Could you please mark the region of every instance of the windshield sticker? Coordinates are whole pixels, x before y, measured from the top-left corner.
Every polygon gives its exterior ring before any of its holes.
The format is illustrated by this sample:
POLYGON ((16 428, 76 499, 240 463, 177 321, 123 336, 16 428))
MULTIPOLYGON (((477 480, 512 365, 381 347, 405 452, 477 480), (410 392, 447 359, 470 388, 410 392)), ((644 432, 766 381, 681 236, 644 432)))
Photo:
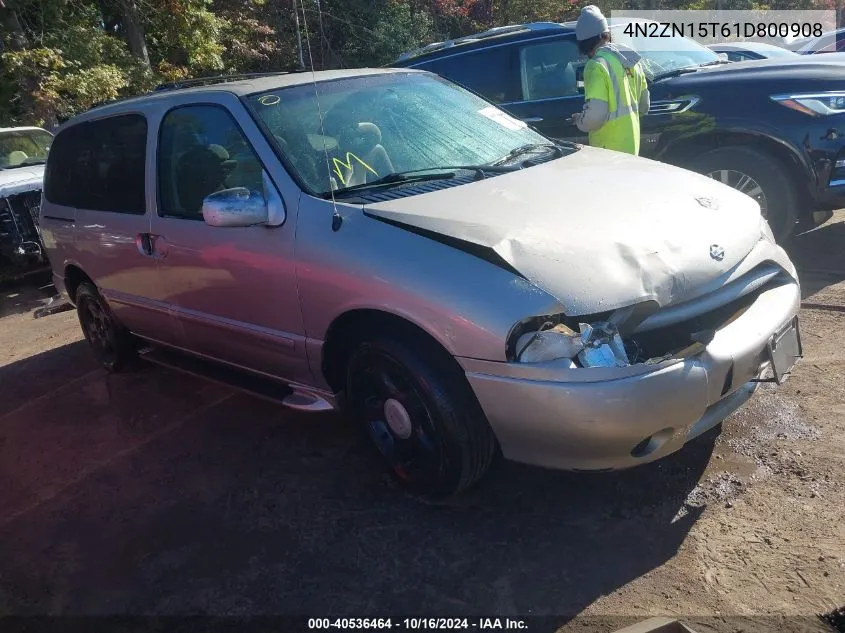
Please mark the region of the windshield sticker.
POLYGON ((371 173, 378 177, 378 173, 369 165, 355 154, 350 152, 346 152, 346 162, 338 158, 333 158, 334 170, 343 185, 347 185, 347 181, 353 172, 353 167, 352 163, 353 159, 371 173), (341 169, 343 166, 347 171, 345 175, 341 169))
POLYGON ((525 129, 528 125, 524 122, 516 119, 507 114, 503 111, 495 107, 491 106, 478 111, 478 113, 498 123, 505 128, 513 130, 518 130, 525 129))
POLYGON ((277 105, 280 101, 280 97, 276 95, 262 95, 258 100, 258 102, 265 106, 270 106, 277 105))

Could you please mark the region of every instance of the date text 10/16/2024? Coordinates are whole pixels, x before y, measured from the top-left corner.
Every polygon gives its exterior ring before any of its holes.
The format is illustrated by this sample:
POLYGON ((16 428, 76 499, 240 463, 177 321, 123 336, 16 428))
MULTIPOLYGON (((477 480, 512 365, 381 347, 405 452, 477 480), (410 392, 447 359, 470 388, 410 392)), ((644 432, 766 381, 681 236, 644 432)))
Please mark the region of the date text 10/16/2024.
POLYGON ((498 617, 486 618, 434 618, 413 617, 409 618, 308 618, 308 630, 330 630, 335 629, 358 630, 474 630, 528 630, 528 626, 524 619, 512 618, 502 618, 498 617))

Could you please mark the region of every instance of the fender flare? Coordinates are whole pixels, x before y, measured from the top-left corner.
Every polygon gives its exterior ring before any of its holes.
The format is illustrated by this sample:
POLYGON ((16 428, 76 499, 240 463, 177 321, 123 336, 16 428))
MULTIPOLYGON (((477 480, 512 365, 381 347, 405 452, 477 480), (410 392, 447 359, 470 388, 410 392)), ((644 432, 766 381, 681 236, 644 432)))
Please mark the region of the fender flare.
POLYGON ((738 136, 753 137, 778 146, 797 163, 801 172, 800 176, 804 181, 806 188, 818 186, 815 173, 805 153, 793 143, 785 139, 772 128, 758 123, 743 121, 735 121, 721 126, 717 129, 700 134, 680 136, 671 140, 656 154, 655 159, 665 161, 666 157, 671 155, 682 147, 688 147, 703 139, 718 139, 734 135, 738 136))

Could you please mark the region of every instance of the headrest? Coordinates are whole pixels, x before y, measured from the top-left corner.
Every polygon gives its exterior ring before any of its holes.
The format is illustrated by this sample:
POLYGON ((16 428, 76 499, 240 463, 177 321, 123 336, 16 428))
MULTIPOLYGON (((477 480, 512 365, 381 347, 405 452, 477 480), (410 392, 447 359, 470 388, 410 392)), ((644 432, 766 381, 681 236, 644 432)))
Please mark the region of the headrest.
POLYGON ((19 165, 28 159, 28 155, 24 152, 19 150, 16 150, 11 152, 8 156, 8 165, 13 166, 19 165))
POLYGON ((367 145, 371 148, 380 143, 382 139, 382 135, 379 127, 373 123, 369 122, 360 122, 358 125, 359 132, 366 141, 367 145))
POLYGON ((221 167, 227 169, 235 166, 236 161, 229 160, 229 154, 226 149, 219 145, 215 144, 211 144, 207 146, 196 146, 187 151, 182 157, 180 161, 182 166, 195 170, 209 169, 217 167, 221 167))

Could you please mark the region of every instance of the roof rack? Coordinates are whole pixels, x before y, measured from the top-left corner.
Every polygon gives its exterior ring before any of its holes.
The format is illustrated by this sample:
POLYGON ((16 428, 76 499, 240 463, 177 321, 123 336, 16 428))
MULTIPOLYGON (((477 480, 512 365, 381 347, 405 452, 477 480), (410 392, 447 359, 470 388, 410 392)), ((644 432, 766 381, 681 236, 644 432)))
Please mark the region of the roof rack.
POLYGON ((304 72, 300 70, 291 70, 263 73, 250 73, 226 75, 218 75, 188 79, 169 83, 160 84, 154 88, 153 92, 157 92, 182 89, 192 87, 217 84, 221 83, 258 78, 285 75, 297 72, 304 72))
POLYGON ((494 37, 523 32, 537 31, 561 28, 561 24, 554 22, 533 22, 535 23, 519 24, 494 27, 485 31, 441 42, 436 42, 400 55, 397 61, 403 61, 424 55, 439 50, 468 44, 494 37))

